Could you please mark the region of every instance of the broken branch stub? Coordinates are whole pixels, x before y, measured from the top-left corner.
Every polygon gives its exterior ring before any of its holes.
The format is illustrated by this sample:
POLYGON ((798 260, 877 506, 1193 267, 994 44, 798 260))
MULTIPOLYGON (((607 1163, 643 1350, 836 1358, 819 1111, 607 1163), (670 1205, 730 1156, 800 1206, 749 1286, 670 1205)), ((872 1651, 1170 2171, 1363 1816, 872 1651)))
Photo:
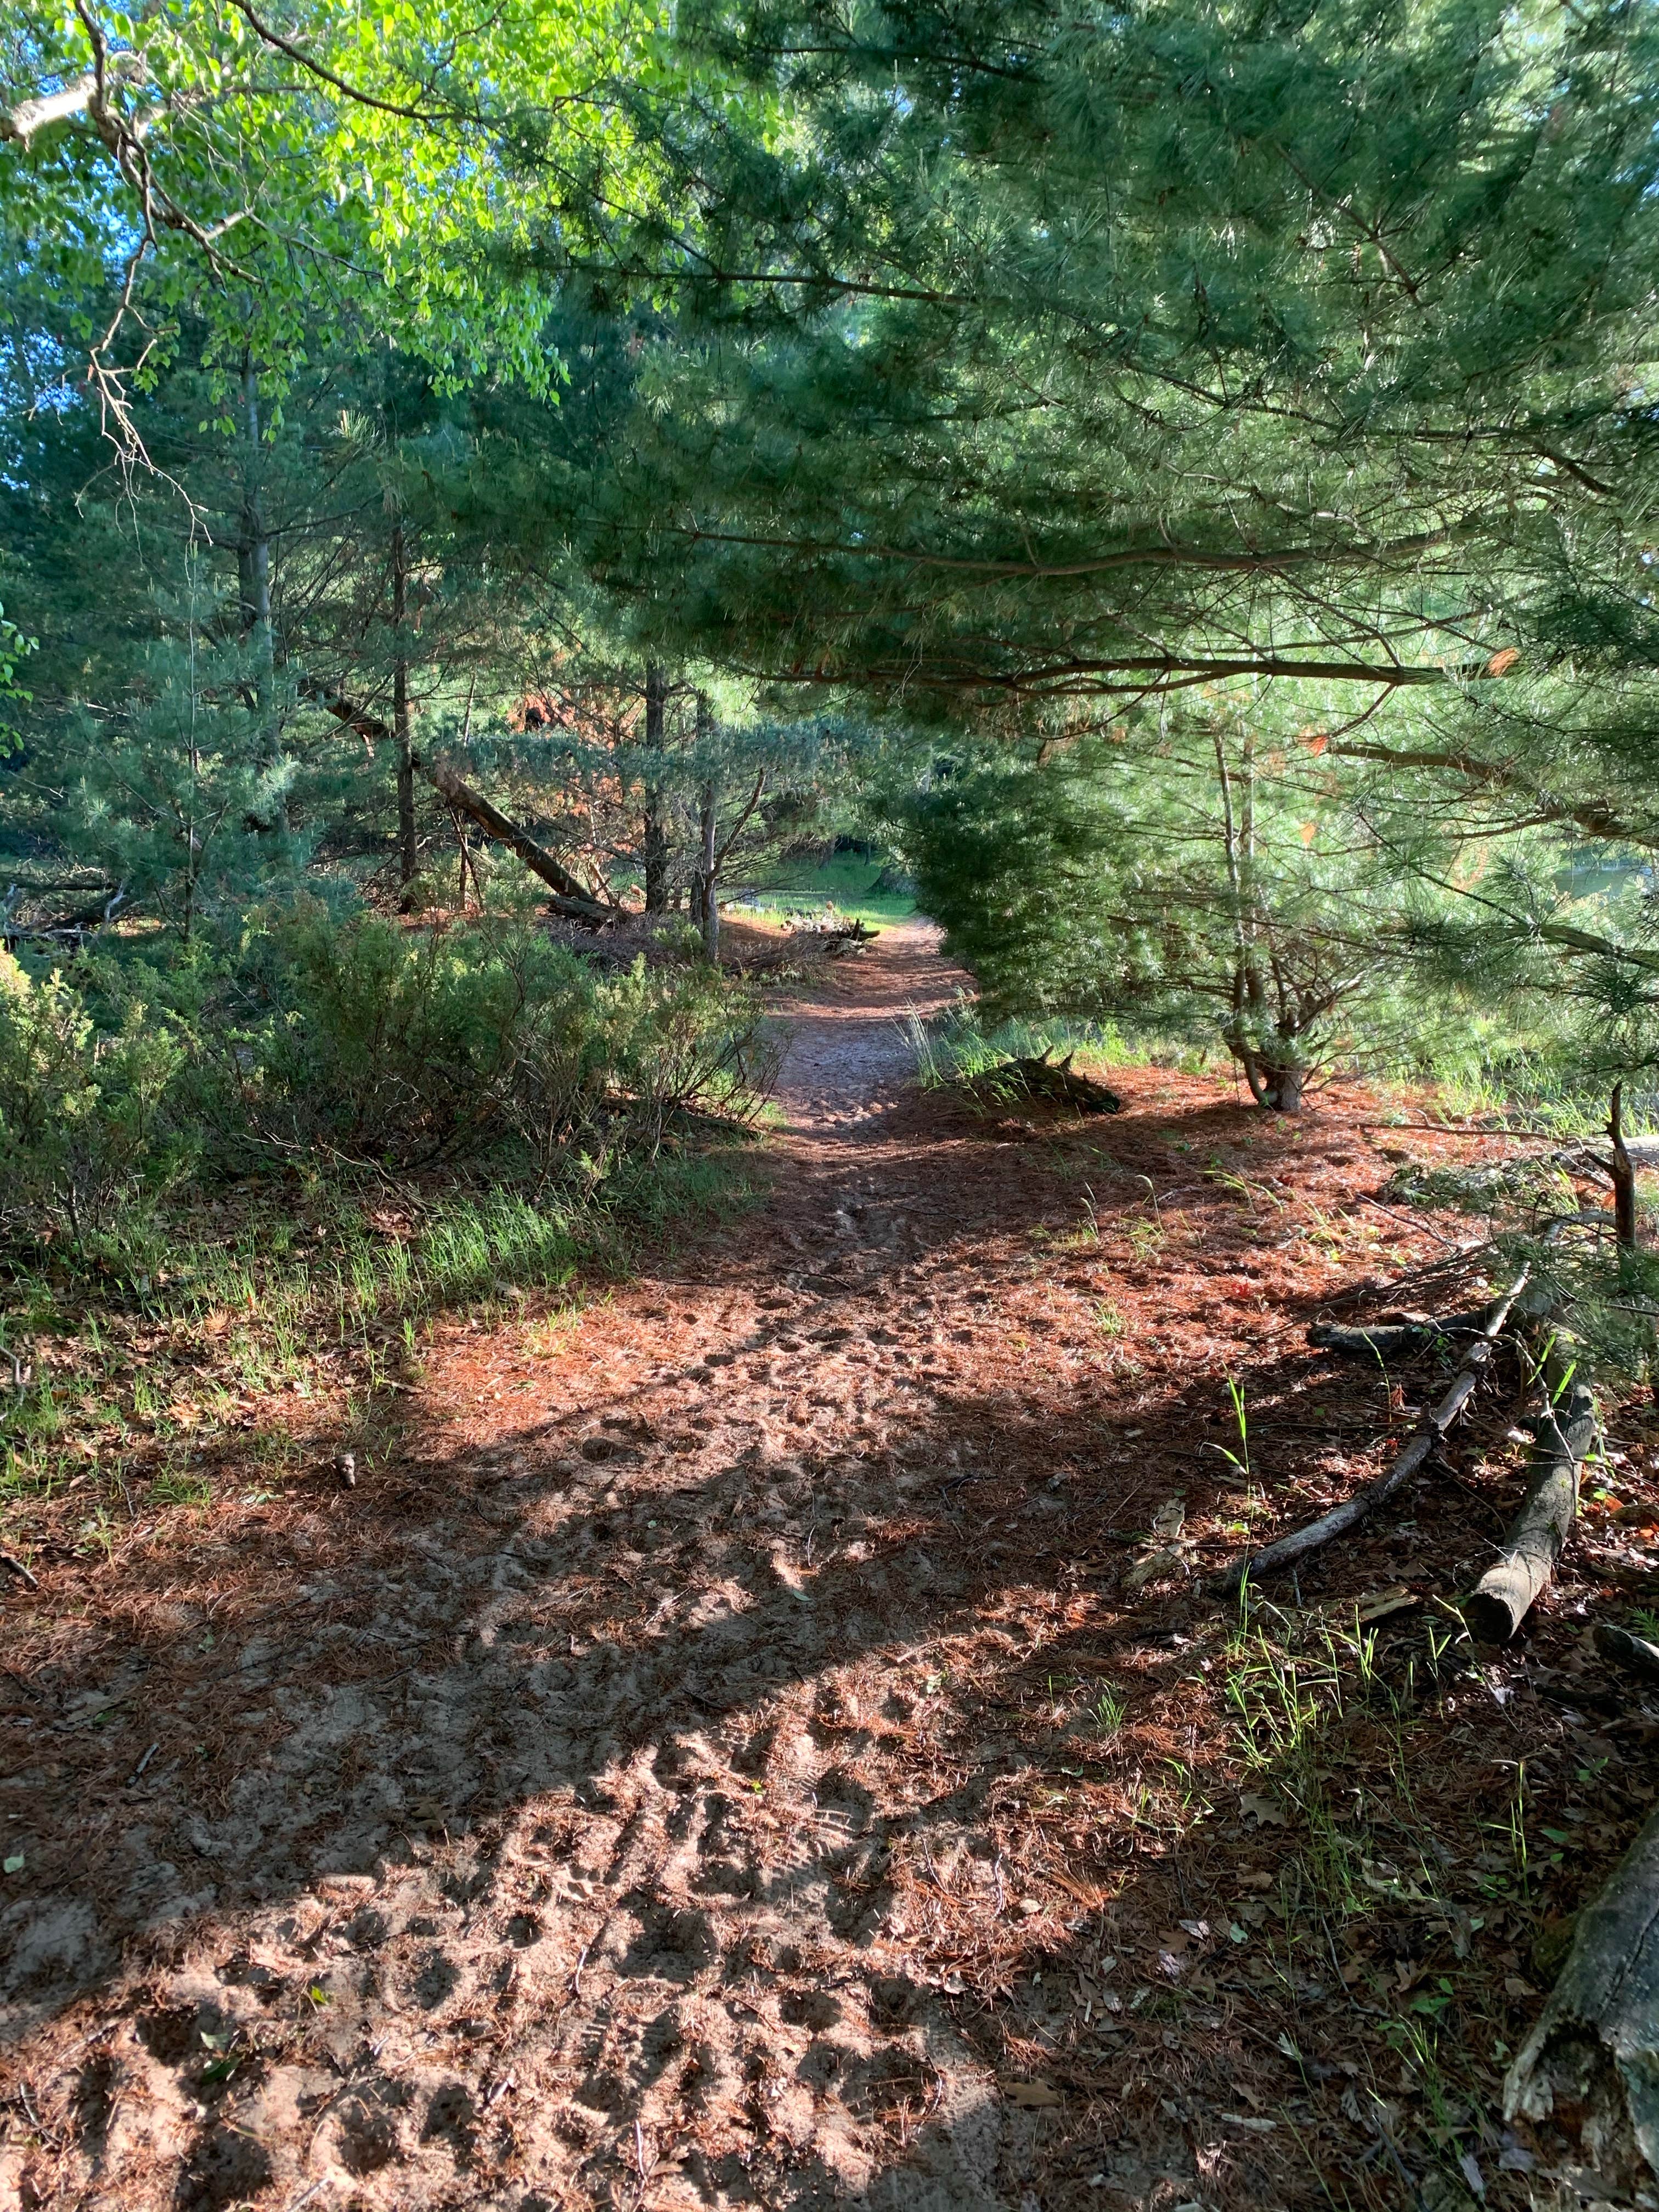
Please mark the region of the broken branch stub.
POLYGON ((1552 1408, 1539 1419, 1531 1480, 1521 1507, 1504 1538, 1499 1557, 1464 1601, 1463 1611, 1470 1632, 1479 1641, 1498 1644, 1511 1638, 1549 1581, 1577 1516, 1580 1465, 1594 1442, 1597 1426, 1595 1401, 1585 1385, 1573 1385, 1563 1419, 1552 1408))
POLYGON ((1505 2119, 1548 2120, 1578 2136, 1588 2166, 1626 2191, 1659 2171, 1659 1812, 1654 1813, 1598 1897, 1580 1914, 1568 1957, 1543 2012, 1509 2070, 1504 2087, 1505 2119))

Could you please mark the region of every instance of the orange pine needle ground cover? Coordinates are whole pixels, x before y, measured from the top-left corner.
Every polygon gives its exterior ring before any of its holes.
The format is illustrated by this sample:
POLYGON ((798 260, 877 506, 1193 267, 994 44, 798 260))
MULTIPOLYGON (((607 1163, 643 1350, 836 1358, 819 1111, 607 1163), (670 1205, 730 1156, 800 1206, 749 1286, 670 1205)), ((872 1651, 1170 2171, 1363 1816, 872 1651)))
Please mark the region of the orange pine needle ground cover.
POLYGON ((1345 1089, 1291 1123, 1247 1109, 1224 1084, 1148 1067, 1114 1072, 1125 1113, 1085 1122, 916 1091, 898 1019, 946 1003, 959 983, 921 924, 894 931, 795 1003, 769 1199, 738 1224, 625 1284, 495 1327, 442 1323, 343 1487, 344 1389, 249 1417, 288 1426, 289 1472, 267 1491, 220 1480, 211 1506, 135 1507, 99 1556, 71 1541, 84 1498, 18 1506, 38 1585, 5 1577, 0 2205, 200 2208, 830 2206, 997 2208, 1361 2205, 1527 2205, 1564 2148, 1502 2127, 1497 2088, 1553 1970, 1562 1917, 1603 1878, 1642 1814, 1656 1723, 1593 1653, 1587 1627, 1642 1601, 1659 1452, 1652 1408, 1616 1415, 1617 1497, 1593 1505, 1535 1621, 1501 1658, 1461 1643, 1448 1603, 1477 1576, 1519 1491, 1518 1375, 1506 1368, 1434 1473, 1365 1530, 1265 1589, 1250 1626, 1203 1588, 1212 1568, 1327 1508, 1379 1468, 1437 1378, 1309 1352, 1310 1322, 1478 1303, 1478 1222, 1376 1200, 1399 1157, 1496 1157, 1502 1149, 1375 1128, 1376 1101, 1345 1089))

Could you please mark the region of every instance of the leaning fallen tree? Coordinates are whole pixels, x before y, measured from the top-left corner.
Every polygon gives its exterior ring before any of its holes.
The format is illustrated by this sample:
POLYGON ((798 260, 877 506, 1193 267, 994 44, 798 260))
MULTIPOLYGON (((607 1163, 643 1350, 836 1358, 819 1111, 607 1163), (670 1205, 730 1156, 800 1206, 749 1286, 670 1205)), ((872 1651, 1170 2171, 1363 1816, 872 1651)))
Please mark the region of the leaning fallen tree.
POLYGON ((1630 2194, 1659 2169, 1659 1812, 1654 1813, 1599 1896, 1580 1914, 1568 1957, 1543 2012, 1510 2067, 1504 2085, 1504 2118, 1549 2121, 1577 2138, 1598 2183, 1596 2195, 1630 2194))
MULTIPOLYGON (((410 756, 410 767, 458 813, 465 815, 491 836, 507 846, 532 872, 549 886, 551 911, 596 928, 617 921, 618 911, 599 902, 557 859, 444 763, 434 763, 416 754, 410 756)), ((396 734, 390 725, 332 687, 314 683, 307 687, 307 695, 367 743, 395 743, 396 734)))
POLYGON ((616 912, 596 901, 556 859, 445 764, 427 763, 416 756, 415 768, 456 811, 465 815, 487 833, 508 847, 530 871, 548 884, 553 895, 548 902, 555 913, 598 927, 617 920, 616 912))

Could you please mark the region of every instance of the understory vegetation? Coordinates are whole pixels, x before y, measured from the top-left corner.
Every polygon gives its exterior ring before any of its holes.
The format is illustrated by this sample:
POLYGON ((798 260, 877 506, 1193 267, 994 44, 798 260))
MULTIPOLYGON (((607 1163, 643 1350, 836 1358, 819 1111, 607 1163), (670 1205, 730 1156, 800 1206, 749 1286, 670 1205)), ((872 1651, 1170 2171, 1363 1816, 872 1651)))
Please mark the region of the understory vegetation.
POLYGON ((252 917, 237 957, 84 958, 69 976, 0 954, 0 1262, 5 1274, 6 1487, 45 1493, 102 1453, 106 1481, 120 1474, 132 1449, 163 1491, 173 1482, 169 1437, 191 1462, 262 1395, 325 1388, 331 1364, 368 1413, 377 1395, 417 1370, 427 1325, 449 1309, 502 1311, 504 1301, 623 1267, 632 1240, 679 1236, 740 1204, 751 1179, 739 1152, 769 1086, 769 1052, 752 999, 696 963, 599 970, 510 915, 415 933, 368 914, 337 921, 314 900, 252 917))

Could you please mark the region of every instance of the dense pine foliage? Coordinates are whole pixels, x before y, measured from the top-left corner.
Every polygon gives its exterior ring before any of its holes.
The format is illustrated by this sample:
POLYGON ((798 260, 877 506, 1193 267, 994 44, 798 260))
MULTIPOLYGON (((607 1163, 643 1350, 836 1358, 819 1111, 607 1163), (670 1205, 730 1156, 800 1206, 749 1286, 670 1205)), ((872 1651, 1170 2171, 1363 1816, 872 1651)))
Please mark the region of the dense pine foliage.
POLYGON ((557 912, 678 911, 717 960, 720 896, 820 840, 878 823, 997 1009, 1152 1027, 1231 1054, 1263 1105, 1290 1109, 1333 1066, 1427 1067, 1455 1031, 1560 1096, 1646 1085, 1654 1055, 1652 462, 1659 52, 1641 9, 1501 9, 1466 0, 1286 7, 685 6, 671 19, 526 4, 477 18, 294 5, 8 21, 0 209, 13 264, 0 419, 9 755, 0 777, 8 942, 29 976, 97 942, 115 963, 223 963, 301 897, 347 927, 366 902, 416 917, 551 892, 557 912))

